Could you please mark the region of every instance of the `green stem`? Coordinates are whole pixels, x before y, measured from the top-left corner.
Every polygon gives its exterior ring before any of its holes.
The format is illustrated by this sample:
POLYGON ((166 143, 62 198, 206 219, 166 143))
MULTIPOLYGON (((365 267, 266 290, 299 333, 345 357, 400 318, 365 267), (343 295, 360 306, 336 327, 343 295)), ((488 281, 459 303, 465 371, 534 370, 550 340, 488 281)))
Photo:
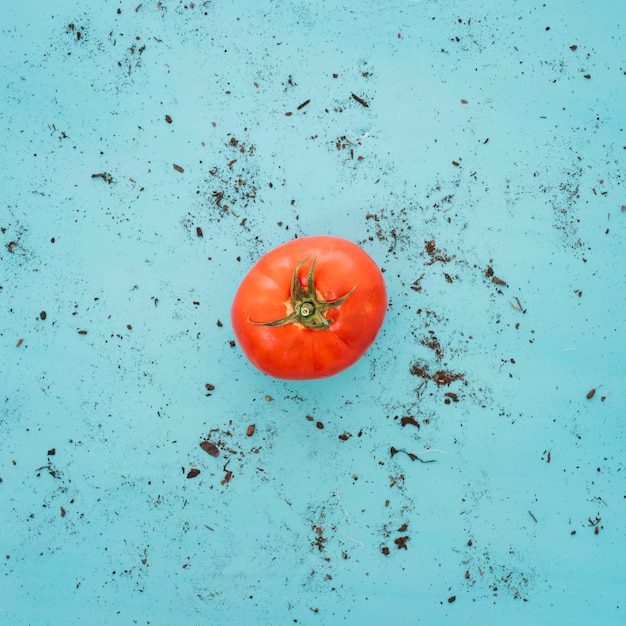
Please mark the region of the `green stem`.
POLYGON ((298 323, 306 328, 327 330, 334 321, 332 318, 327 318, 324 314, 330 309, 339 307, 356 290, 356 285, 345 295, 335 301, 326 301, 318 297, 315 287, 314 273, 317 256, 315 257, 311 265, 307 278, 307 287, 303 289, 299 279, 299 271, 309 258, 307 258, 297 264, 293 272, 290 289, 290 301, 294 311, 282 319, 266 322, 254 322, 248 318, 248 322, 255 325, 272 327, 298 323))

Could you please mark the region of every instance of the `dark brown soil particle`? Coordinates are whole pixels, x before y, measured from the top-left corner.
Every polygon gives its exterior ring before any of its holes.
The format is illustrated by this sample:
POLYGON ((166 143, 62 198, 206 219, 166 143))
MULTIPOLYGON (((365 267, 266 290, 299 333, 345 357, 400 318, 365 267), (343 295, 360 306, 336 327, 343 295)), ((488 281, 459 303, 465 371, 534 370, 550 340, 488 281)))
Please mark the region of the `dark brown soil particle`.
POLYGON ((95 173, 91 175, 91 178, 101 178, 110 185, 113 181, 113 179, 111 175, 105 172, 100 172, 102 173, 95 173))
POLYGON ((354 100, 360 104, 365 107, 369 107, 369 104, 363 99, 357 95, 353 93, 352 92, 351 96, 354 100))
POLYGON ((411 537, 407 536, 402 536, 395 539, 394 542, 396 545, 398 549, 403 549, 407 550, 407 543, 411 537))
POLYGON ((219 448, 213 443, 209 441, 203 441, 198 445, 206 452, 210 455, 214 457, 218 457, 220 453, 219 448))
POLYGON ((416 426, 419 430, 420 424, 414 417, 409 415, 401 418, 401 426, 403 427, 407 425, 408 424, 416 426))

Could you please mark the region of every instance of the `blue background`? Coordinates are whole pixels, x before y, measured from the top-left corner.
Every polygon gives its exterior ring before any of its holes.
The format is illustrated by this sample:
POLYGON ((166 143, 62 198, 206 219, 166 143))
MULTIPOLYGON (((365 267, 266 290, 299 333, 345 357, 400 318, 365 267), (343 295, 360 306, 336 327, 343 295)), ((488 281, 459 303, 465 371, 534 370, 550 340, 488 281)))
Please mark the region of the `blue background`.
POLYGON ((626 14, 624 1, 236 1, 3 2, 0 11, 1 56, 0 167, 0 622, 10 624, 467 624, 624 624, 626 592, 625 296, 626 14), (387 318, 376 344, 358 364, 331 380, 278 382, 253 369, 233 343, 228 311, 237 284, 260 255, 292 237, 328 233, 360 242, 384 270, 390 298, 387 318), (460 375, 447 386, 435 383, 437 370, 460 375), (198 447, 206 439, 219 446, 219 459, 198 447))

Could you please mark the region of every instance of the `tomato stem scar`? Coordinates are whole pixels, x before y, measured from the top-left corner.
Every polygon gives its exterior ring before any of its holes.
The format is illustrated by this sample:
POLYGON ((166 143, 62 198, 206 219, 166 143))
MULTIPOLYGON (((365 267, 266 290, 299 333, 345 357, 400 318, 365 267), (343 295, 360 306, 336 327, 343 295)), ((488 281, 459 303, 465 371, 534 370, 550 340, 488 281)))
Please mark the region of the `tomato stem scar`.
POLYGON ((314 273, 317 256, 313 260, 307 278, 307 287, 303 289, 299 279, 299 271, 309 258, 305 258, 297 264, 292 275, 290 290, 290 300, 294 311, 282 319, 266 322, 255 322, 247 318, 250 324, 261 326, 282 326, 293 323, 298 323, 306 328, 317 330, 328 330, 334 319, 325 317, 324 313, 343 304, 356 288, 356 285, 346 294, 340 298, 332 301, 325 301, 318 296, 315 287, 314 273))

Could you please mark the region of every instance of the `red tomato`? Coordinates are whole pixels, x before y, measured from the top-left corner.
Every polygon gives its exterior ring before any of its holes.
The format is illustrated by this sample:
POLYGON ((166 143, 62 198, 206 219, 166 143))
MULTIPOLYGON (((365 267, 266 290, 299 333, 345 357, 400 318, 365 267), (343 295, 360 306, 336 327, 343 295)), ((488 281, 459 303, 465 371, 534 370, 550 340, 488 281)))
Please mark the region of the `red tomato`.
POLYGON ((244 278, 235 296, 231 311, 232 325, 240 347, 254 366, 273 377, 285 379, 307 379, 333 376, 356 362, 373 343, 382 324, 387 305, 386 289, 382 273, 370 256, 356 244, 344 239, 327 236, 316 236, 296 239, 277 247, 262 257, 244 278))

